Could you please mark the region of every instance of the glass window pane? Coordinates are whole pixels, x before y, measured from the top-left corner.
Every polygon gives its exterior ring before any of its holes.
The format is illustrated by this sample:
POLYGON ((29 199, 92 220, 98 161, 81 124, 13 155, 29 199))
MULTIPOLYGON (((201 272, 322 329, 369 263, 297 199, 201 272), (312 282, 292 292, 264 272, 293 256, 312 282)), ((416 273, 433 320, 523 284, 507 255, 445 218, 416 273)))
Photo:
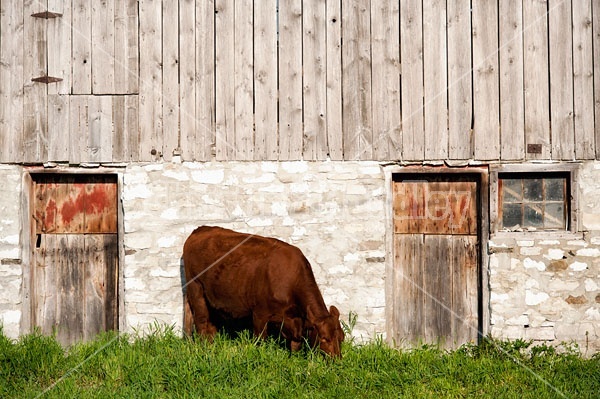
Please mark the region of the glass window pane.
POLYGON ((524 193, 524 198, 529 201, 542 201, 543 197, 543 179, 523 179, 524 193))
POLYGON ((536 228, 543 227, 543 204, 526 204, 524 208, 524 216, 523 227, 534 227, 536 228))
POLYGON ((513 229, 521 225, 522 221, 522 208, 521 204, 504 204, 503 209, 502 222, 503 228, 513 229))
POLYGON ((553 178, 551 179, 545 179, 546 187, 545 186, 546 201, 564 201, 564 193, 565 179, 561 178, 553 178))
POLYGON ((566 228, 564 210, 564 205, 561 201, 561 203, 547 203, 545 209, 544 228, 551 228, 562 229, 566 228))
POLYGON ((502 179, 502 193, 504 202, 518 202, 522 201, 523 196, 522 191, 522 179, 502 179))

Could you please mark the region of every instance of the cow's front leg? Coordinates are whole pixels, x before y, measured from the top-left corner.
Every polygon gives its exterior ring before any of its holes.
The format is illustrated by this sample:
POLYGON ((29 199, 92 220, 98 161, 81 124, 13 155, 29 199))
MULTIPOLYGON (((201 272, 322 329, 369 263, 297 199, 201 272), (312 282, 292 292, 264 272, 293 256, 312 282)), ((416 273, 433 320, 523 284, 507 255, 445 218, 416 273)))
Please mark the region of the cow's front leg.
POLYGON ((302 345, 303 339, 303 323, 302 318, 298 317, 288 317, 284 319, 282 327, 282 335, 286 340, 290 350, 294 352, 300 350, 302 345))
POLYGON ((261 314, 258 312, 254 312, 252 315, 253 328, 253 332, 254 336, 262 339, 266 339, 268 334, 267 328, 269 317, 261 314))
POLYGON ((212 341, 217 331, 216 327, 211 323, 209 310, 204 295, 202 285, 196 282, 191 282, 187 287, 187 297, 192 313, 197 333, 212 341))

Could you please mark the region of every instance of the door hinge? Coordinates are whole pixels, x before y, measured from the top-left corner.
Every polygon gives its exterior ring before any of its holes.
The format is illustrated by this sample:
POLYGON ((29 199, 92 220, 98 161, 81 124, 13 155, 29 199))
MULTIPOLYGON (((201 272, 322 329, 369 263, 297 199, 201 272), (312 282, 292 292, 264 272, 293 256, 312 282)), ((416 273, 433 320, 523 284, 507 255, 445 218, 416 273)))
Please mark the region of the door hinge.
POLYGON ((34 82, 43 83, 47 84, 52 83, 59 82, 63 80, 62 78, 47 76, 41 76, 43 77, 32 78, 31 80, 34 82))
POLYGON ((52 12, 48 11, 45 11, 43 12, 31 14, 32 17, 37 18, 42 18, 47 19, 63 17, 61 16, 64 14, 60 13, 52 12))

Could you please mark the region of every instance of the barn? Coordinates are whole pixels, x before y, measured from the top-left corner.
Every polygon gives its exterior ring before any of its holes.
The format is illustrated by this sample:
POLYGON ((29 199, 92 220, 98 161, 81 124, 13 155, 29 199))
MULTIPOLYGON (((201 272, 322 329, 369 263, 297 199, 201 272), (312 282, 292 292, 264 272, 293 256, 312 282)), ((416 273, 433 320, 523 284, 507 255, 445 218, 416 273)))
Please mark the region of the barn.
POLYGON ((198 225, 217 225, 245 232, 280 238, 301 248, 311 263, 326 303, 338 306, 344 320, 356 314, 355 337, 364 341, 380 336, 399 347, 427 341, 451 349, 486 334, 503 339, 525 339, 554 344, 573 342, 586 354, 600 350, 600 3, 595 0, 507 0, 474 2, 466 0, 303 0, 275 1, 241 0, 0 0, 0 185, 0 321, 4 334, 14 338, 38 328, 67 344, 87 339, 104 330, 146 331, 156 323, 184 327, 182 250, 184 240, 198 225))

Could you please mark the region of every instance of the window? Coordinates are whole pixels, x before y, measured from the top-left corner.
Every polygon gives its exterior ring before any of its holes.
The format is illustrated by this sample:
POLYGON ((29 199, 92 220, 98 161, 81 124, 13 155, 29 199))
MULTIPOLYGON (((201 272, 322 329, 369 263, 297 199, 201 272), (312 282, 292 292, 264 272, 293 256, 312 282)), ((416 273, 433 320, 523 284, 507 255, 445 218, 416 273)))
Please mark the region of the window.
POLYGON ((499 227, 504 230, 567 230, 569 225, 568 177, 568 173, 538 174, 517 174, 510 173, 506 174, 499 174, 498 178, 499 188, 499 227))
POLYGON ((575 233, 577 230, 576 179, 578 164, 567 164, 548 165, 538 164, 502 165, 492 166, 490 170, 490 215, 491 233, 506 232, 540 232, 544 233, 551 232, 575 233))

